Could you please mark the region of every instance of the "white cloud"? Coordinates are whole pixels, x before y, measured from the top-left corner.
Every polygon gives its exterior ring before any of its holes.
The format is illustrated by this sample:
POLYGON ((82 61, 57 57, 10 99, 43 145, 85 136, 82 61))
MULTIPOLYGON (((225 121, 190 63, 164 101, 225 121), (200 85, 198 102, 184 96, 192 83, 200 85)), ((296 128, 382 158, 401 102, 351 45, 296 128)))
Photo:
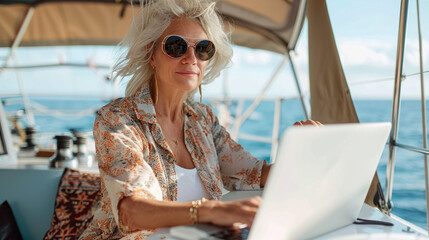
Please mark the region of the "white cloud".
POLYGON ((232 60, 233 66, 237 66, 236 67, 241 65, 242 61, 241 63, 241 55, 237 52, 239 51, 234 51, 234 53, 232 57, 232 60))
POLYGON ((257 55, 258 61, 259 59, 258 63, 263 64, 269 64, 267 63, 271 62, 272 58, 272 54, 269 53, 264 51, 265 52, 259 52, 257 55))
MULTIPOLYGON (((404 56, 405 54, 405 60, 411 64, 411 66, 415 67, 419 67, 420 63, 419 50, 419 45, 418 40, 411 40, 407 42, 406 41, 406 46, 404 56)), ((422 43, 423 55, 422 53, 423 60, 423 62, 426 66, 425 62, 427 62, 429 55, 429 42, 423 39, 422 43)))
POLYGON ((298 44, 296 48, 295 47, 295 51, 291 52, 291 56, 293 60, 296 65, 308 65, 308 47, 307 43, 303 44, 298 44))
MULTIPOLYGON (((396 53, 396 47, 389 43, 379 40, 370 40, 362 38, 360 39, 354 38, 352 39, 343 39, 337 40, 337 44, 338 50, 340 54, 342 63, 344 65, 357 65, 376 64, 380 66, 386 66, 390 64, 394 63, 395 58, 391 58, 394 57, 396 53)), ((300 65, 303 64, 308 65, 308 47, 307 42, 301 42, 297 46, 296 50, 292 54, 293 59, 295 63, 300 65)))
POLYGON ((246 53, 246 56, 245 54, 244 58, 247 64, 256 64, 258 62, 258 58, 257 58, 256 54, 252 53, 246 53))
POLYGON ((272 59, 272 53, 269 53, 265 51, 259 50, 255 50, 252 52, 249 51, 245 52, 244 58, 246 63, 252 65, 256 64, 257 65, 264 65, 270 63, 272 59))
POLYGON ((351 40, 338 41, 338 48, 340 53, 341 59, 343 65, 367 65, 388 66, 394 63, 394 57, 392 60, 392 50, 394 50, 393 46, 387 43, 377 40, 355 39, 349 39, 351 40))

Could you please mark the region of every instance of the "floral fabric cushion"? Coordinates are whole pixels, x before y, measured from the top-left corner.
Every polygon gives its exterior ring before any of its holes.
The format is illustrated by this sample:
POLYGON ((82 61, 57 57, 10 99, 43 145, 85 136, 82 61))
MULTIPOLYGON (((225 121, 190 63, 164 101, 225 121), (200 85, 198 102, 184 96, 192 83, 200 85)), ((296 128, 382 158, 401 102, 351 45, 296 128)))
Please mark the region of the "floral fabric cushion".
POLYGON ((85 228, 88 223, 92 220, 93 214, 97 208, 101 194, 100 189, 100 177, 96 174, 83 173, 79 171, 66 168, 61 178, 57 194, 54 212, 50 229, 46 234, 44 239, 76 239, 85 228))

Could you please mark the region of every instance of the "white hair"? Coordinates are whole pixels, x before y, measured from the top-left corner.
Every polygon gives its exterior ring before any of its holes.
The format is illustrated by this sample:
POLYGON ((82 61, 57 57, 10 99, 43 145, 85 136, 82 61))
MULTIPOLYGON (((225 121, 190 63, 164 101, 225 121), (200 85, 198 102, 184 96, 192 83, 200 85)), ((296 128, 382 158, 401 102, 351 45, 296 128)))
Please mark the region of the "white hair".
MULTIPOLYGON (((145 84, 149 84, 154 75, 154 71, 150 65, 150 61, 157 41, 170 24, 173 18, 185 18, 197 20, 205 31, 209 39, 213 42, 216 47, 216 51, 214 57, 209 62, 202 80, 202 84, 207 84, 211 82, 220 75, 221 70, 228 66, 231 60, 232 54, 232 50, 229 35, 224 30, 223 22, 220 16, 215 12, 215 2, 208 0, 154 0, 146 2, 141 11, 134 18, 131 26, 126 36, 118 46, 124 47, 128 50, 116 63, 113 67, 114 79, 118 79, 122 80, 126 77, 131 77, 126 87, 126 96, 132 96, 145 84)), ((195 89, 188 94, 187 98, 192 99, 197 89, 195 89)))

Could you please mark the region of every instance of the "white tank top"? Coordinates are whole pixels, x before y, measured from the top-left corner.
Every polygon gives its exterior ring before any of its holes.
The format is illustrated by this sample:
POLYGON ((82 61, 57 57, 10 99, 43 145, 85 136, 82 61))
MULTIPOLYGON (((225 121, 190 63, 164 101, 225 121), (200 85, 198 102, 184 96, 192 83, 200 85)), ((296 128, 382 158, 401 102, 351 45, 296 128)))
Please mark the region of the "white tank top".
POLYGON ((204 197, 210 199, 210 195, 205 188, 197 172, 196 168, 190 169, 186 169, 179 166, 175 164, 175 168, 177 179, 177 202, 184 202, 198 200, 204 197))

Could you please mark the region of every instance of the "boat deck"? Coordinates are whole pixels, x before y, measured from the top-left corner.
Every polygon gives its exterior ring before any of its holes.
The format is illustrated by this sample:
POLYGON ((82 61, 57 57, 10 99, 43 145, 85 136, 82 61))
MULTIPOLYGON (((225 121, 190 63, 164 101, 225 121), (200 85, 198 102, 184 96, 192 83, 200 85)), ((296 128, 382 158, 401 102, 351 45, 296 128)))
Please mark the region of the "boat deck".
MULTIPOLYGON (((59 169, 63 170, 63 168, 50 168, 49 165, 49 158, 47 157, 36 157, 32 155, 28 156, 29 155, 22 154, 21 151, 18 155, 18 159, 17 163, 10 164, 5 166, 0 166, 0 169, 27 169, 48 170, 54 170, 59 169)), ((83 172, 99 174, 99 172, 97 162, 93 162, 95 163, 90 166, 83 166, 81 165, 76 169, 83 172)))
MULTIPOLYGON (((314 239, 320 240, 333 239, 401 239, 405 240, 412 239, 429 239, 426 231, 423 229, 393 215, 389 216, 385 215, 377 209, 365 204, 362 207, 359 217, 364 219, 377 220, 394 223, 394 226, 368 225, 361 225, 351 224, 333 231, 321 235, 314 239)), ((40 158, 19 156, 19 160, 17 164, 8 166, 1 167, 3 171, 12 169, 45 170, 52 171, 57 170, 48 167, 49 158, 40 158)), ((261 196, 263 191, 236 191, 227 193, 222 200, 227 201, 242 199, 257 195, 261 196)), ((154 240, 161 240, 168 239, 173 240, 178 239, 171 232, 171 228, 161 228, 153 235, 147 239, 154 240)), ((89 167, 80 167, 79 170, 92 173, 98 173, 98 169, 96 165, 89 167)), ((57 189, 52 188, 53 192, 57 189)), ((60 172, 56 175, 60 176, 60 172)), ((219 230, 219 228, 215 229, 213 230, 219 230)))
MULTIPOLYGON (((376 220, 393 223, 395 226, 367 225, 363 225, 351 224, 333 231, 319 236, 313 239, 319 240, 348 239, 358 240, 369 239, 393 239, 397 240, 422 239, 429 239, 426 231, 423 229, 395 216, 388 216, 384 214, 377 209, 365 204, 364 204, 358 217, 364 219, 376 220)), ((261 195, 262 191, 236 191, 225 195, 223 200, 230 200, 241 199, 257 195, 261 195)), ((155 234, 148 238, 148 240, 163 240, 167 239, 172 240, 180 240, 170 233, 172 228, 162 228, 155 233, 155 234)), ((199 239, 190 237, 189 239, 199 239)), ((212 238, 203 238, 207 240, 212 238)))

